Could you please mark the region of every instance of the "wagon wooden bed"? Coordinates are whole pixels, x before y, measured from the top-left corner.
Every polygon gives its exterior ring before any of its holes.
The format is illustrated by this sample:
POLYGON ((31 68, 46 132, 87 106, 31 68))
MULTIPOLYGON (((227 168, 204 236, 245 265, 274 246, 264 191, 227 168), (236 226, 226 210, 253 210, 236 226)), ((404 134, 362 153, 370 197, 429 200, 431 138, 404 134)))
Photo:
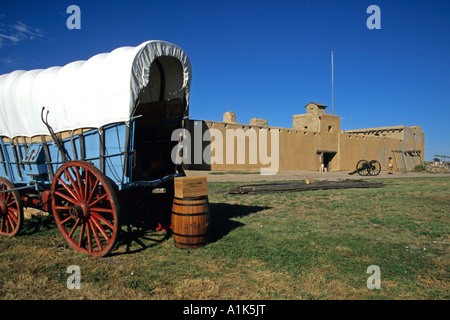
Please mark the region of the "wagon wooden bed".
POLYGON ((157 189, 165 191, 164 199, 171 201, 173 197, 173 178, 183 175, 183 169, 172 160, 173 151, 181 147, 181 141, 173 138, 174 131, 183 127, 189 112, 189 96, 191 77, 191 65, 185 52, 177 46, 164 41, 148 41, 136 47, 122 47, 111 52, 97 55, 86 61, 77 61, 64 66, 32 71, 15 71, 0 77, 0 234, 13 237, 19 233, 24 221, 24 207, 32 207, 52 213, 59 229, 66 240, 76 251, 96 256, 105 256, 115 247, 121 224, 138 220, 128 211, 120 213, 124 203, 147 196, 157 189))

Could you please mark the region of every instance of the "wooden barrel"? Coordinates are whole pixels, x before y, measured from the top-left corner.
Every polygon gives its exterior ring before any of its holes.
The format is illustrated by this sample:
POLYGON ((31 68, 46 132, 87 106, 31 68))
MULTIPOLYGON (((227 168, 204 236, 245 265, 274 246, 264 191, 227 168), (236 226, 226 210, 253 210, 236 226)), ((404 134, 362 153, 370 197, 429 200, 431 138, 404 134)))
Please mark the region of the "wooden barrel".
POLYGON ((199 196, 201 197, 182 198, 174 197, 172 208, 172 229, 175 245, 179 248, 196 248, 204 246, 207 242, 209 237, 210 221, 210 214, 208 196, 199 196))

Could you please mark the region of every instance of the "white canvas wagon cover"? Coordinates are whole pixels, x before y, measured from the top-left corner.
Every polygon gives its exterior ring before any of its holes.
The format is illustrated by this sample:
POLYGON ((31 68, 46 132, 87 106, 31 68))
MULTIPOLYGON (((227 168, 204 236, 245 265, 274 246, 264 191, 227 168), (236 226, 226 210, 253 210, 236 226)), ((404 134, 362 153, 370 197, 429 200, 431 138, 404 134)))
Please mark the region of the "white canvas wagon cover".
MULTIPOLYGON (((157 101, 158 98, 152 99, 152 90, 149 86, 152 62, 161 57, 170 57, 175 59, 166 58, 167 72, 178 72, 175 76, 165 78, 166 83, 162 86, 165 91, 164 98, 185 98, 188 104, 191 78, 191 66, 188 58, 184 51, 176 45, 162 41, 147 41, 136 47, 121 47, 109 53, 98 54, 85 61, 76 61, 60 67, 27 71, 18 70, 8 74, 0 75, 0 135, 12 138, 20 136, 31 137, 38 135, 49 135, 48 130, 41 120, 42 107, 49 111, 48 121, 55 132, 59 132, 81 128, 98 128, 107 124, 130 120, 135 104, 143 95, 147 97, 148 102, 157 101), (169 61, 180 61, 171 67, 169 61)), ((151 73, 158 76, 157 81, 161 81, 160 73, 151 73)))

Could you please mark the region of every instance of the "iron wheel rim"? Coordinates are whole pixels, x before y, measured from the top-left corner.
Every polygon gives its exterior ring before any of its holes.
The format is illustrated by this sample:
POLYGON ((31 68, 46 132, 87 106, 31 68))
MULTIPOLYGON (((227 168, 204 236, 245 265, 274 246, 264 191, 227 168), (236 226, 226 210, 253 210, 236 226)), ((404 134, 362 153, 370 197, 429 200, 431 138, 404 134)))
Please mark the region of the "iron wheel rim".
POLYGON ((369 173, 369 162, 366 160, 359 160, 357 164, 356 169, 359 175, 364 176, 368 175, 369 173))
POLYGON ((374 176, 375 176, 379 174, 381 170, 381 164, 376 160, 372 160, 369 162, 370 174, 374 176))

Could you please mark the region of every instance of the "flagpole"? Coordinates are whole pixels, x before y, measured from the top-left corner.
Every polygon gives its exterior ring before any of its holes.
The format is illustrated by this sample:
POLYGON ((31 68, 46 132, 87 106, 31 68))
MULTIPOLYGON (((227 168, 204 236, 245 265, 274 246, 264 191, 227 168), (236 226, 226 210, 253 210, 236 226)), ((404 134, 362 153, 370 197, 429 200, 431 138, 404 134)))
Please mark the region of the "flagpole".
POLYGON ((332 91, 332 104, 331 112, 332 116, 334 113, 334 72, 333 51, 331 51, 331 67, 332 71, 331 73, 332 91))

